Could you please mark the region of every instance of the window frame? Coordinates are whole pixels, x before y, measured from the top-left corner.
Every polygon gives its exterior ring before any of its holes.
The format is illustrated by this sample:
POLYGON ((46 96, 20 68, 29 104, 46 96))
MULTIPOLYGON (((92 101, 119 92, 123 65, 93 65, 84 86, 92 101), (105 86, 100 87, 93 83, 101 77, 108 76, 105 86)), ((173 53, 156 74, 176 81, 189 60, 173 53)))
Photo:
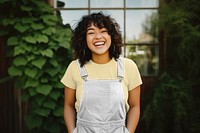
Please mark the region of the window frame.
MULTIPOLYGON (((91 15, 91 11, 98 10, 103 10, 101 11, 108 10, 122 10, 123 12, 123 17, 124 21, 122 22, 124 22, 123 29, 124 32, 123 37, 124 38, 123 41, 124 48, 123 46, 124 57, 128 57, 126 55, 126 46, 158 46, 158 72, 157 74, 152 76, 153 75, 140 75, 143 77, 157 77, 159 75, 160 67, 160 39, 158 35, 158 42, 156 43, 147 43, 149 44, 143 43, 126 43, 126 19, 127 21, 126 16, 126 12, 129 10, 154 10, 158 11, 159 7, 159 5, 158 3, 158 7, 126 7, 126 0, 123 0, 123 7, 105 7, 103 8, 91 7, 90 2, 91 4, 91 0, 88 0, 88 7, 79 7, 81 8, 75 7, 57 7, 57 1, 60 1, 58 0, 54 0, 54 8, 56 11, 67 10, 87 10, 89 15, 90 13, 91 15)), ((159 0, 157 1, 159 2, 159 0)))

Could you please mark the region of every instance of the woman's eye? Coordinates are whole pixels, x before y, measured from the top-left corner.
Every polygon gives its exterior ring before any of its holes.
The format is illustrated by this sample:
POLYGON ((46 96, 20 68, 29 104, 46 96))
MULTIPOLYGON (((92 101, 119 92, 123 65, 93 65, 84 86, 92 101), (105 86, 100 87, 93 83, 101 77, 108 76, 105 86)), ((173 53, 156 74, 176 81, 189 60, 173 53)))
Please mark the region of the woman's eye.
POLYGON ((94 32, 88 32, 89 36, 90 35, 94 34, 94 32))
POLYGON ((102 33, 107 33, 108 31, 107 30, 103 30, 102 33))

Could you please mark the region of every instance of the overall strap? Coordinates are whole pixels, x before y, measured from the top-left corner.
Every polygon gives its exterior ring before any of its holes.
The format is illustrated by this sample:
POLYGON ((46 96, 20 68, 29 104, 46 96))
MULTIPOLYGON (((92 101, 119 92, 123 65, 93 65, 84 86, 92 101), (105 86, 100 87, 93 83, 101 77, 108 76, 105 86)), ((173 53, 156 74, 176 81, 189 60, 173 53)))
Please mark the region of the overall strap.
POLYGON ((118 77, 121 81, 123 79, 124 75, 124 69, 123 58, 121 57, 119 57, 117 61, 118 65, 118 69, 117 67, 118 71, 118 77))
POLYGON ((81 67, 81 65, 78 59, 76 61, 80 71, 81 77, 85 80, 87 80, 88 75, 86 70, 85 66, 81 67))

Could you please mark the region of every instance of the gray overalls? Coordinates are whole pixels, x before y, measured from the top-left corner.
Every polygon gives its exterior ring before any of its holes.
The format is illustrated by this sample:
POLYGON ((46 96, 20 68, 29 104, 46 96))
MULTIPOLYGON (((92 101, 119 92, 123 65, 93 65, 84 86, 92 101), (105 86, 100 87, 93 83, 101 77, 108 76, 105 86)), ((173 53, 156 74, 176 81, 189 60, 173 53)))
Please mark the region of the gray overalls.
POLYGON ((122 86, 122 81, 124 73, 123 72, 123 61, 120 57, 117 61, 118 63, 118 79, 116 80, 99 80, 87 79, 87 73, 85 67, 80 67, 79 61, 77 60, 78 65, 80 70, 81 77, 84 79, 84 83, 83 92, 78 113, 77 114, 77 120, 76 127, 73 132, 74 133, 129 133, 129 132, 125 126, 126 111, 125 107, 125 103, 124 94, 122 86))

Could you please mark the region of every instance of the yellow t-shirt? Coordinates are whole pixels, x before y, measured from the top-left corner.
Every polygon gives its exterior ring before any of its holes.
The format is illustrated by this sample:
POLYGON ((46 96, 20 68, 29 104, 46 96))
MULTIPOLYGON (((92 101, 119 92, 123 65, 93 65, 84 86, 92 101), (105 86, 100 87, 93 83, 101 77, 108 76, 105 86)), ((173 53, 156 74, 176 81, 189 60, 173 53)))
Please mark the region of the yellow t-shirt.
MULTIPOLYGON (((80 74, 80 70, 79 69, 76 61, 72 61, 69 65, 63 77, 62 77, 61 81, 65 86, 70 88, 72 89, 76 89, 76 100, 75 107, 77 112, 78 112, 80 104, 80 102, 82 94, 84 80, 82 78, 80 74)), ((133 89, 142 84, 142 82, 140 74, 136 65, 132 60, 127 58, 123 58, 124 66, 124 77, 122 81, 126 106, 126 110, 128 111, 129 107, 127 100, 128 100, 128 91, 132 90, 133 89)), ((88 76, 87 78, 90 79, 117 79, 117 61, 114 59, 111 60, 111 61, 105 64, 97 64, 95 63, 91 60, 85 64, 85 66, 88 76)))

